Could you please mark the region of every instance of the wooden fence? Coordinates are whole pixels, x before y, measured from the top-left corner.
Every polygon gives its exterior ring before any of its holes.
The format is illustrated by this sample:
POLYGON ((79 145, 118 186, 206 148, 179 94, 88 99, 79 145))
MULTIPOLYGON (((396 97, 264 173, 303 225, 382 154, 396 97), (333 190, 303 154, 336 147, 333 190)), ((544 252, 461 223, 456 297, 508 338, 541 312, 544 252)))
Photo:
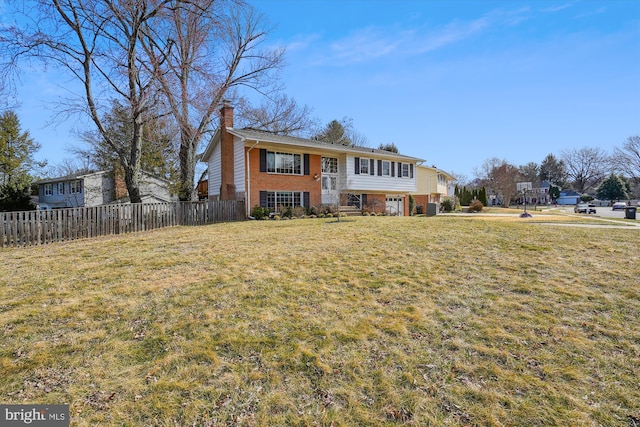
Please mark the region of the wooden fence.
POLYGON ((86 238, 151 230, 159 228, 182 225, 194 226, 220 222, 245 220, 245 207, 243 201, 205 201, 203 202, 184 202, 110 205, 50 210, 14 212, 0 212, 0 247, 39 245, 86 238))

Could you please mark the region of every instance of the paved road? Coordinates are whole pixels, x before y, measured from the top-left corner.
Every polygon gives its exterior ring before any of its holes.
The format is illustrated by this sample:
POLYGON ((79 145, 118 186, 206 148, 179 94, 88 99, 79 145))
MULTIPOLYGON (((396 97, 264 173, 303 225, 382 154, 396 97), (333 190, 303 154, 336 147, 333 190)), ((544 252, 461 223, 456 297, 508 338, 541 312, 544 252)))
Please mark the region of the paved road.
MULTIPOLYGON (((611 207, 596 207, 596 212, 595 216, 598 216, 604 218, 616 218, 621 219, 625 218, 625 210, 618 210, 614 211, 611 207)), ((569 207, 560 208, 558 209, 562 210, 567 213, 574 213, 573 206, 569 207)), ((638 209, 636 213, 636 220, 640 219, 640 209, 638 209)), ((579 215, 584 215, 583 213, 579 215)))

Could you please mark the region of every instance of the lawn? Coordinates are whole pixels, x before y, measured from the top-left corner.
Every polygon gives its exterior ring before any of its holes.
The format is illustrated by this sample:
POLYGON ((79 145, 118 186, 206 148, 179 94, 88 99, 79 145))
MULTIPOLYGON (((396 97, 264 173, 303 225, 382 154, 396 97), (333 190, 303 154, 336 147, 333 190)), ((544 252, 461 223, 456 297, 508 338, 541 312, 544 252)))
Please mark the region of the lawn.
POLYGON ((640 418, 640 229, 558 227, 554 216, 535 215, 534 221, 491 217, 364 217, 338 223, 325 219, 244 222, 197 227, 179 227, 144 233, 0 251, 0 403, 69 403, 73 426, 335 425, 534 426, 639 426, 640 418))

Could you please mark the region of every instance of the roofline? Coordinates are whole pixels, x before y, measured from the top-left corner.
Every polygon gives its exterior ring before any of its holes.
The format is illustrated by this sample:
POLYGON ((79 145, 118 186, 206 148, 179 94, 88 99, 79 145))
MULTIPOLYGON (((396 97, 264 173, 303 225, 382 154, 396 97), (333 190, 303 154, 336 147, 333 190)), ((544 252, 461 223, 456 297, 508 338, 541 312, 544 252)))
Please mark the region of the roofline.
MULTIPOLYGON (((286 135, 273 135, 273 138, 269 138, 270 133, 258 130, 252 130, 265 134, 261 136, 246 135, 245 130, 241 129, 227 128, 227 132, 239 138, 245 143, 251 141, 280 145, 296 147, 304 147, 319 151, 358 154, 364 155, 369 154, 396 159, 414 161, 418 163, 426 161, 422 159, 393 152, 365 147, 354 147, 302 138, 286 135), (290 141, 283 140, 279 138, 288 138, 290 141)), ((202 155, 202 161, 206 162, 219 142, 220 128, 217 128, 215 133, 202 155)))
POLYGON ((35 182, 37 184, 43 184, 59 182, 66 181, 75 180, 84 178, 88 176, 98 175, 108 173, 111 171, 103 170, 104 171, 99 171, 87 173, 76 174, 72 174, 64 176, 51 178, 42 179, 35 182))
POLYGON ((457 179, 454 176, 447 172, 436 167, 429 166, 425 165, 421 164, 423 165, 417 165, 417 167, 434 170, 439 173, 446 175, 449 179, 453 180, 457 179))

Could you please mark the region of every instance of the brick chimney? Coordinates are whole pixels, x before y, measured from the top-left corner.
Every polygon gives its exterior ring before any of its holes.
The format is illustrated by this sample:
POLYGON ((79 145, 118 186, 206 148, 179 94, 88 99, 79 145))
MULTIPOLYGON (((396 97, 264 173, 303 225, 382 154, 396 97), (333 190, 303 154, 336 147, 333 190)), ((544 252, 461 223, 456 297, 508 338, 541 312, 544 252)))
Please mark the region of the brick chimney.
POLYGON ((233 128, 233 108, 229 100, 223 100, 223 105, 220 111, 221 121, 221 177, 220 200, 235 200, 236 196, 236 187, 234 181, 234 136, 227 132, 227 128, 233 128))

